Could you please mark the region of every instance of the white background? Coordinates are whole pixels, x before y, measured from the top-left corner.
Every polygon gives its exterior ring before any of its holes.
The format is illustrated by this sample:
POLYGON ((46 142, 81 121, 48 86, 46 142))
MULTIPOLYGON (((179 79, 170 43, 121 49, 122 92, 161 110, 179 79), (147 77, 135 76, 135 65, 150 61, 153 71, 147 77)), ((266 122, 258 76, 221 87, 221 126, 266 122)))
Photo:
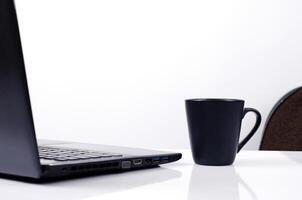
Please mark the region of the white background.
MULTIPOLYGON (((171 0, 16 0, 17 9, 33 108, 37 134, 39 138, 61 139, 88 142, 154 148, 188 148, 189 144, 184 105, 184 99, 195 97, 225 97, 246 99, 246 107, 254 107, 261 111, 265 120, 268 113, 280 96, 301 84, 302 62, 301 52, 302 48, 302 2, 297 0, 213 0, 209 1, 171 0)), ((262 128, 245 148, 258 149, 262 128)), ((246 134, 254 122, 254 118, 250 115, 243 123, 242 137, 246 134)))

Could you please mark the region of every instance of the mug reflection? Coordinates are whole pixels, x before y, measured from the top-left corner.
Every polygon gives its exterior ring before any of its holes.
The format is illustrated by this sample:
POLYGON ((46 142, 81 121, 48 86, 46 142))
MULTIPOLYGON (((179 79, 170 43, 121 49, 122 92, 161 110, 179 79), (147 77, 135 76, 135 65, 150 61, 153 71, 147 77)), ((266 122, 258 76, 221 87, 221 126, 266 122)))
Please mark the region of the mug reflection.
POLYGON ((241 178, 236 172, 235 168, 233 166, 219 167, 213 167, 194 165, 192 169, 191 177, 189 187, 188 196, 188 200, 199 200, 203 199, 210 200, 222 200, 220 199, 238 200, 240 199, 239 186, 240 185, 249 193, 250 199, 258 199, 254 193, 251 189, 241 178))

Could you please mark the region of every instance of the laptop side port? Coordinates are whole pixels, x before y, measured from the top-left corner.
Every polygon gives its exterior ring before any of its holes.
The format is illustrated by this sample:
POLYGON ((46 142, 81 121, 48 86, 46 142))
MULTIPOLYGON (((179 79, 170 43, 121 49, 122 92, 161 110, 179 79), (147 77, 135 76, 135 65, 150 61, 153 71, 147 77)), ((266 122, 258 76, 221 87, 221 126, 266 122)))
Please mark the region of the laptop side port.
POLYGON ((150 158, 146 158, 144 163, 147 165, 153 164, 152 163, 152 159, 150 158))
POLYGON ((160 157, 153 157, 152 160, 153 165, 154 164, 158 164, 160 161, 160 157))
POLYGON ((131 167, 131 161, 122 161, 121 164, 122 169, 130 169, 131 167))
POLYGON ((143 161, 142 159, 136 159, 134 160, 133 161, 133 165, 136 166, 142 165, 143 161))
POLYGON ((164 162, 168 162, 169 161, 169 157, 167 156, 163 156, 165 157, 161 157, 161 161, 164 162))

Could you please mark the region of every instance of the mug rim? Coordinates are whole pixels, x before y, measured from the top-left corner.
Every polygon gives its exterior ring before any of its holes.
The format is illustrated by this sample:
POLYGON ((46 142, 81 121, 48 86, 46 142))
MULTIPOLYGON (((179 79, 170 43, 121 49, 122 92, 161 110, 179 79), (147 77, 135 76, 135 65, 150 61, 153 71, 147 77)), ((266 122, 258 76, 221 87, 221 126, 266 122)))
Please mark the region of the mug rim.
POLYGON ((190 98, 192 99, 187 99, 184 101, 189 102, 244 102, 244 100, 240 99, 219 98, 190 98))

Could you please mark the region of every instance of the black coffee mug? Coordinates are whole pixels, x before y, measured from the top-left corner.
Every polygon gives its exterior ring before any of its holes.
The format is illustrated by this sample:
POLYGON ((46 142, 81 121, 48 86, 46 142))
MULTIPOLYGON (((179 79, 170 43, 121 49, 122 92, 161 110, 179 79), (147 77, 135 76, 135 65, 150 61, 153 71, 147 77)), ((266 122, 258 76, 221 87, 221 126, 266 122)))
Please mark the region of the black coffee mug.
POLYGON ((185 101, 186 105, 187 118, 192 152, 194 160, 196 164, 217 166, 230 165, 233 163, 237 152, 239 152, 242 148, 251 138, 255 133, 259 127, 261 122, 261 114, 256 109, 250 108, 244 108, 244 101, 236 99, 189 99, 185 101), (239 141, 240 132, 242 119, 248 112, 252 112, 256 114, 256 122, 250 133, 240 142, 239 141))

